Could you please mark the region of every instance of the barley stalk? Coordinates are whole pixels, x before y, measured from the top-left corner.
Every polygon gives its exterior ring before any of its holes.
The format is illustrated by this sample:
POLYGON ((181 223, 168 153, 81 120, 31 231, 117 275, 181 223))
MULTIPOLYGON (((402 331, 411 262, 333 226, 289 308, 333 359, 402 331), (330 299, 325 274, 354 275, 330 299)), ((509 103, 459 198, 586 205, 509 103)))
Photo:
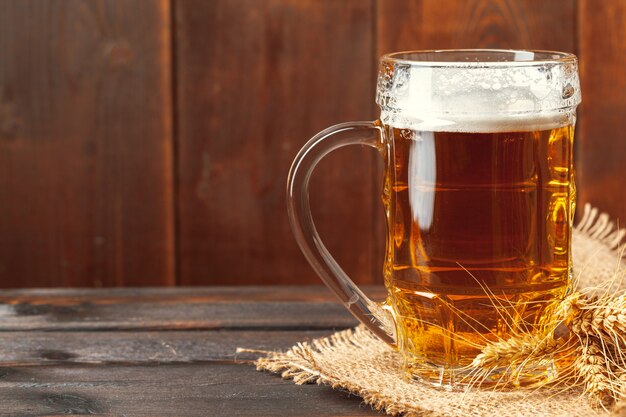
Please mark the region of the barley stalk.
POLYGON ((568 369, 561 369, 561 376, 554 383, 567 381, 571 385, 581 385, 585 393, 598 405, 604 407, 614 404, 626 395, 626 293, 605 296, 598 298, 589 298, 579 292, 564 299, 555 309, 543 333, 535 334, 523 334, 506 340, 488 344, 474 360, 471 366, 477 369, 494 368, 500 366, 508 366, 519 371, 521 367, 550 359, 563 352, 574 352, 576 357, 571 366, 573 377, 568 369), (565 323, 570 333, 569 337, 553 338, 554 332, 565 323))
POLYGON ((615 375, 607 358, 606 351, 602 346, 602 342, 597 338, 593 337, 586 338, 586 343, 578 349, 579 354, 574 364, 578 377, 583 383, 585 392, 594 401, 598 404, 605 407, 614 404, 616 398, 615 385, 614 381, 615 375))
POLYGON ((606 344, 623 347, 626 347, 626 295, 621 295, 614 298, 607 296, 593 301, 582 307, 581 313, 572 319, 570 327, 571 331, 581 336, 586 335, 593 335, 602 339, 606 344))
POLYGON ((554 338, 555 332, 562 327, 562 323, 567 323, 581 311, 580 307, 583 303, 580 293, 574 293, 560 302, 553 311, 548 323, 544 325, 544 331, 537 333, 525 333, 503 340, 487 344, 472 362, 471 366, 479 368, 515 365, 519 363, 530 364, 535 360, 541 361, 551 357, 565 347, 569 342, 570 337, 554 338))
POLYGON ((482 351, 473 361, 471 366, 478 368, 489 368, 501 366, 509 366, 528 361, 530 357, 544 358, 558 350, 564 343, 563 339, 556 340, 549 335, 539 334, 526 334, 516 337, 488 344, 482 351))

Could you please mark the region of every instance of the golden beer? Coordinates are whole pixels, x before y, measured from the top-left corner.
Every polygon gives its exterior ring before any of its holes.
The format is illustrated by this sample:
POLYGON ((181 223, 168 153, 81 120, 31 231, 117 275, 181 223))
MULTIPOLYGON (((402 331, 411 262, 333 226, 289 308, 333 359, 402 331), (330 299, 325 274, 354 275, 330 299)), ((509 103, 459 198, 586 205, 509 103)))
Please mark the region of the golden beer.
POLYGON ((430 376, 429 363, 446 363, 453 380, 455 370, 468 366, 487 342, 507 339, 515 333, 539 331, 543 317, 568 289, 570 277, 570 231, 574 202, 573 161, 573 127, 569 125, 542 130, 486 132, 444 132, 418 131, 389 127, 384 131, 389 143, 383 200, 387 212, 389 234, 384 275, 389 294, 389 302, 394 308, 400 349, 405 351, 406 366, 417 370, 418 377, 438 378, 441 369, 434 365, 430 376))

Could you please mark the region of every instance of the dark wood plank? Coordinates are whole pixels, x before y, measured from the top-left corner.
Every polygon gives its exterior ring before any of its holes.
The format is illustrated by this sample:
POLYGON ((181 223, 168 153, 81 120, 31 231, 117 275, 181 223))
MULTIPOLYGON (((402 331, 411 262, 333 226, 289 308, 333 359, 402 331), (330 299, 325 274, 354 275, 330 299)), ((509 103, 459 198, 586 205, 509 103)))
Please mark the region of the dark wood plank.
MULTIPOLYGON (((0 303, 16 304, 26 302, 35 304, 50 303, 57 305, 75 305, 84 302, 111 304, 125 304, 137 302, 170 303, 188 303, 209 302, 218 303, 222 302, 287 301, 330 302, 338 300, 333 293, 323 285, 307 286, 256 286, 234 287, 215 286, 207 287, 180 287, 104 288, 100 289, 84 288, 9 289, 0 290, 0 303)), ((386 297, 386 289, 382 286, 363 286, 362 290, 374 300, 381 301, 386 297)))
POLYGON ((181 330, 232 329, 323 329, 344 328, 352 326, 357 323, 344 308, 335 302, 327 303, 286 302, 282 303, 268 302, 209 304, 188 304, 160 305, 137 303, 124 305, 106 304, 94 304, 86 302, 77 305, 59 306, 52 304, 35 304, 24 303, 13 305, 4 305, 0 310, 0 330, 58 330, 73 331, 96 330, 181 330))
POLYGON ((379 415, 368 406, 362 405, 362 400, 324 386, 312 385, 298 386, 277 376, 255 371, 253 366, 221 363, 144 366, 110 365, 105 367, 101 366, 74 365, 39 367, 13 367, 0 369, 0 414, 27 416, 80 414, 150 416, 269 416, 356 416, 379 415))
POLYGON ((4 1, 0 2, 0 211, 0 287, 16 287, 71 285, 89 286, 174 284, 171 91, 169 1, 97 0, 67 1, 45 0, 4 1))
POLYGON ((460 2, 452 0, 378 0, 378 55, 394 51, 418 49, 472 48, 514 48, 560 50, 574 52, 576 48, 576 0, 471 0, 460 2))
MULTIPOLYGON (((330 125, 344 121, 370 119, 374 117, 373 2, 369 0, 320 1, 316 0, 196 0, 176 2, 177 101, 179 150, 180 284, 302 284, 319 282, 295 244, 288 224, 284 195, 288 169, 299 148, 314 134, 330 125)), ((374 191, 374 177, 382 174, 372 165, 373 151, 357 149, 339 150, 321 164, 315 174, 311 193, 316 223, 330 250, 353 278, 360 283, 382 283, 381 267, 383 238, 377 234, 383 218, 379 203, 380 188, 374 191)))
POLYGON ((623 191, 626 180, 626 142, 624 136, 626 129, 626 96, 624 92, 626 88, 626 1, 620 0, 602 3, 601 7, 594 1, 580 0, 578 25, 580 49, 579 53, 583 100, 578 125, 577 180, 580 205, 590 203, 620 220, 620 227, 624 227, 626 219, 626 201, 623 191))
MULTIPOLYGON (((147 330, 269 329, 279 330, 300 329, 337 329, 350 327, 357 324, 353 317, 323 288, 303 288, 304 293, 296 289, 256 288, 248 298, 245 288, 224 290, 221 295, 208 289, 191 296, 184 296, 185 290, 180 290, 169 299, 167 289, 153 290, 152 295, 144 298, 130 290, 126 290, 128 297, 111 297, 111 293, 122 292, 111 290, 91 290, 58 291, 50 290, 30 293, 22 291, 0 293, 0 330, 56 330, 73 331, 96 330, 147 330), (307 290, 311 290, 311 301, 302 301, 307 290), (325 296, 316 298, 315 291, 325 296), (80 292, 84 295, 67 296, 80 292)), ((376 299, 381 299, 384 293, 381 288, 371 289, 376 299)))
POLYGON ((247 330, 219 331, 194 331, 122 332, 100 331, 96 332, 84 331, 74 333, 49 331, 44 332, 32 331, 0 332, 0 367, 29 364, 46 365, 66 363, 84 363, 109 365, 115 363, 175 363, 217 361, 234 361, 238 363, 248 362, 259 357, 260 353, 250 352, 235 353, 238 348, 266 351, 273 350, 285 350, 300 342, 328 336, 333 330, 301 330, 287 331, 247 330))

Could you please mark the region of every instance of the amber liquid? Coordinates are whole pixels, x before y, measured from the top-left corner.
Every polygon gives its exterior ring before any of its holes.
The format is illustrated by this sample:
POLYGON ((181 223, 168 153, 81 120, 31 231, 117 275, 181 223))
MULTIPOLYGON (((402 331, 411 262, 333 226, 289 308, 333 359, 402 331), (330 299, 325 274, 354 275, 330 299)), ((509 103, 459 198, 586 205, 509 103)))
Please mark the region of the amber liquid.
MULTIPOLYGON (((573 126, 540 131, 483 133, 464 133, 416 131, 386 127, 388 160, 383 197, 387 213, 389 230, 384 275, 389 294, 388 302, 396 314, 399 349, 405 353, 406 367, 411 377, 445 385, 463 384, 464 371, 487 342, 510 338, 514 334, 540 331, 550 311, 568 290, 571 281, 570 252, 571 229, 575 194, 572 156, 573 126)), ((498 378, 498 369, 491 376, 498 378)))

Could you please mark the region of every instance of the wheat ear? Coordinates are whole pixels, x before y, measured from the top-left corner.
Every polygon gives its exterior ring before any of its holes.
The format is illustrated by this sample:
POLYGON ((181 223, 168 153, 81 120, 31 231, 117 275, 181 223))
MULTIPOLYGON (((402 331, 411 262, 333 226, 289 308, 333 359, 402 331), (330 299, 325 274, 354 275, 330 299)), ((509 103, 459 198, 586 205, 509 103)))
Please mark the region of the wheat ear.
POLYGON ((583 382, 584 392, 594 401, 598 404, 605 407, 611 405, 615 402, 615 386, 613 382, 614 376, 610 364, 607 360, 606 352, 599 338, 593 337, 588 337, 585 341, 584 345, 580 346, 578 350, 579 354, 574 363, 579 379, 583 382))
POLYGON ((626 346, 626 294, 621 295, 613 298, 607 296, 600 299, 592 300, 585 305, 581 307, 581 313, 574 317, 570 325, 571 331, 579 335, 593 335, 600 338, 607 344, 623 347, 626 346))
POLYGON ((563 339, 556 340, 543 334, 526 334, 489 344, 483 348, 481 353, 473 360, 471 366, 478 368, 488 368, 502 366, 512 366, 521 362, 525 362, 531 357, 544 357, 558 350, 564 343, 563 339))

